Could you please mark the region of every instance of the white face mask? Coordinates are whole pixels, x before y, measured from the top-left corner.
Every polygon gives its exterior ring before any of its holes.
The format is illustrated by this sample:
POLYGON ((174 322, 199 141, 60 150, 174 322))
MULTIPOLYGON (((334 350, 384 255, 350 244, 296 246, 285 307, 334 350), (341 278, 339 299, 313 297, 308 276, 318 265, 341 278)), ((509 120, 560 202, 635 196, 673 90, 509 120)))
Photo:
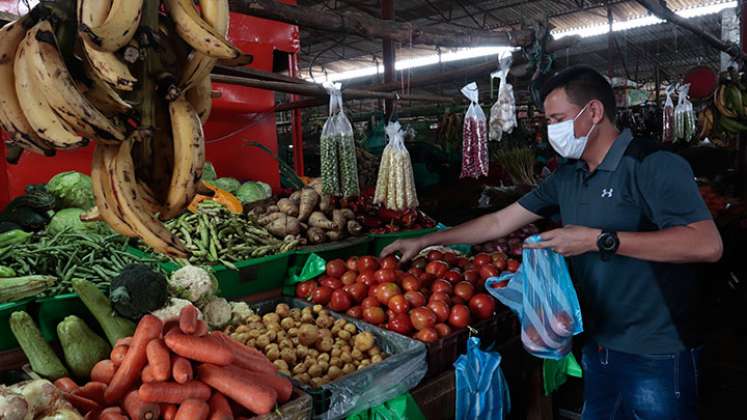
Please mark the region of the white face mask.
POLYGON ((587 144, 589 135, 596 126, 595 122, 587 134, 588 135, 578 138, 575 137, 575 121, 588 107, 588 103, 573 119, 553 124, 548 125, 548 136, 550 144, 559 155, 565 158, 572 159, 580 159, 587 144))

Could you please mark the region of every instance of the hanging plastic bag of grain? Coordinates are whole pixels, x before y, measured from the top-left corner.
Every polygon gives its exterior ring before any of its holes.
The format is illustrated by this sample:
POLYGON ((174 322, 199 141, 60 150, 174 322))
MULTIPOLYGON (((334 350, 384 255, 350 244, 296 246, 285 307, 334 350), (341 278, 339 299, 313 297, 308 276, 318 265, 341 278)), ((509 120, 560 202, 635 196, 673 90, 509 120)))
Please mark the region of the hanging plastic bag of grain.
POLYGON ((470 100, 470 104, 464 116, 462 165, 461 178, 477 178, 488 175, 489 169, 488 148, 487 143, 488 139, 487 120, 484 112, 479 103, 479 92, 477 84, 474 82, 467 85, 460 91, 470 100))
POLYGON ((342 104, 341 84, 327 82, 323 85, 330 95, 329 117, 324 125, 320 139, 321 174, 323 189, 325 193, 337 196, 350 197, 359 195, 360 191, 358 179, 357 161, 353 128, 344 112, 342 104))
POLYGON ((489 125, 489 139, 492 141, 500 141, 504 132, 510 134, 518 124, 516 116, 516 105, 513 87, 508 81, 508 75, 512 62, 512 58, 511 54, 507 54, 499 60, 499 70, 491 75, 491 77, 499 79, 499 84, 498 97, 496 103, 492 106, 489 125))
POLYGON ((410 156, 405 146, 404 139, 405 132, 403 131, 399 122, 390 122, 385 129, 388 143, 383 152, 377 182, 374 198, 374 202, 382 204, 388 209, 399 211, 418 207, 417 194, 414 181, 414 175, 410 156))

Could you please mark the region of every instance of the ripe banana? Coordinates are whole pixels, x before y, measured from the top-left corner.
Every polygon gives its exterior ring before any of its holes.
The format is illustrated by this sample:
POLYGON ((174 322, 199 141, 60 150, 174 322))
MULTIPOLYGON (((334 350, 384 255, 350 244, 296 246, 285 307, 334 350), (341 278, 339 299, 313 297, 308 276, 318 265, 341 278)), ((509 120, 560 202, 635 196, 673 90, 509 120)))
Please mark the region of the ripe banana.
POLYGON ((116 146, 101 144, 97 144, 94 152, 91 172, 92 184, 96 206, 100 217, 103 220, 116 232, 124 236, 131 237, 138 237, 135 232, 124 220, 124 216, 114 195, 112 187, 112 180, 107 165, 112 162, 118 150, 116 146))
POLYGON ((15 92, 15 85, 14 62, 18 48, 26 33, 25 26, 27 19, 22 18, 4 26, 0 31, 0 89, 3 93, 0 97, 0 126, 11 135, 10 143, 17 145, 40 154, 50 154, 54 151, 52 146, 36 134, 34 129, 29 123, 22 110, 15 92))
POLYGON ((134 165, 131 155, 133 141, 128 139, 120 145, 112 166, 109 171, 113 181, 112 185, 116 199, 119 204, 126 219, 136 233, 142 238, 143 242, 158 252, 174 257, 181 258, 187 257, 187 253, 177 237, 171 233, 151 214, 147 210, 143 202, 143 198, 138 191, 136 182, 134 165))
POLYGON ((204 124, 208 120, 212 106, 212 84, 210 75, 207 75, 190 89, 186 93, 186 98, 188 101, 197 112, 201 122, 204 124))
POLYGON ((80 133, 89 138, 107 142, 118 142, 124 140, 124 133, 122 128, 116 125, 91 104, 78 89, 59 52, 51 24, 47 21, 39 21, 28 33, 24 42, 29 52, 27 60, 40 84, 40 88, 45 94, 47 100, 57 114, 80 133))
MULTIPOLYGON (((180 82, 180 87, 186 91, 190 89, 195 83, 199 83, 203 78, 209 76, 218 59, 213 58, 198 51, 194 51, 190 56, 187 65, 180 82)), ((220 34, 225 37, 227 35, 230 17, 228 2, 227 0, 200 0, 200 9, 204 20, 220 34)))
POLYGON ((174 217, 185 208, 191 202, 195 195, 197 186, 201 179, 205 158, 204 138, 201 123, 196 111, 185 98, 181 97, 169 104, 174 148, 174 167, 169 190, 161 217, 164 221, 174 217))
POLYGON ((84 63, 84 71, 86 76, 90 81, 83 92, 86 98, 98 109, 107 116, 112 116, 119 113, 128 113, 132 108, 130 104, 123 100, 121 96, 107 83, 95 75, 94 71, 88 63, 84 63))
POLYGON ((30 53, 27 49, 30 33, 28 33, 18 48, 14 63, 15 89, 21 109, 27 120, 38 136, 44 139, 58 149, 72 149, 86 145, 88 140, 79 135, 61 118, 57 114, 47 101, 46 96, 40 89, 40 84, 32 67, 28 62, 30 53))
MULTIPOLYGON (((137 80, 130 72, 129 68, 112 52, 103 51, 97 50, 88 38, 83 38, 83 47, 87 61, 94 70, 96 75, 101 79, 112 85, 116 89, 129 91, 132 90, 137 80)), ((103 23, 106 19, 111 7, 111 0, 78 0, 78 20, 83 25, 90 27, 95 27, 103 23)))
POLYGON ((726 100, 726 86, 722 84, 717 90, 714 96, 714 104, 718 110, 720 114, 729 118, 736 118, 737 114, 732 110, 728 108, 726 100))
MULTIPOLYGON (((105 20, 98 25, 89 27, 84 22, 80 26, 80 33, 82 38, 90 42, 91 46, 102 51, 113 52, 118 50, 128 44, 135 34, 139 24, 142 12, 143 0, 112 0, 110 8, 105 20)), ((81 12, 84 17, 90 13, 88 9, 95 6, 92 4, 102 0, 90 1, 86 1, 81 12)))
POLYGON ((701 128, 697 138, 700 140, 702 140, 710 135, 714 125, 714 119, 713 112, 710 108, 706 108, 699 112, 699 124, 701 128))
POLYGON ((242 52, 235 47, 220 33, 202 18, 198 14, 191 0, 164 0, 168 6, 170 14, 175 24, 177 33, 193 48, 198 51, 213 58, 222 59, 231 59, 239 57, 242 52))

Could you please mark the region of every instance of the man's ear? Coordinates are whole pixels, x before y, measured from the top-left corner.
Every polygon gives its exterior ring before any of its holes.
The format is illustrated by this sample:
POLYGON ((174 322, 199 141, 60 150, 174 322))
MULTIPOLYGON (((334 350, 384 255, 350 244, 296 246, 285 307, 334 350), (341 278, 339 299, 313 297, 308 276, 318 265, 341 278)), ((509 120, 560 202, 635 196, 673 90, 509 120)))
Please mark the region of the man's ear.
POLYGON ((589 107, 592 112, 593 122, 598 125, 604 120, 605 116, 605 109, 604 104, 600 101, 595 99, 590 102, 589 107))

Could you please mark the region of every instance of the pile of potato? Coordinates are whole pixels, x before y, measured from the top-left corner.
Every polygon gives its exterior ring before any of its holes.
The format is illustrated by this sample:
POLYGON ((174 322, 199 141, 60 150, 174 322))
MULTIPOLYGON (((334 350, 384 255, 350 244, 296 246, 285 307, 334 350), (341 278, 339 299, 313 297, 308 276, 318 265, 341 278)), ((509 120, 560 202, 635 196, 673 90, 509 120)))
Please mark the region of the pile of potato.
POLYGON ((262 315, 253 315, 247 318, 245 324, 228 326, 225 332, 235 339, 264 353, 280 372, 289 376, 304 384, 314 387, 324 385, 348 374, 384 360, 387 356, 376 344, 375 336, 369 332, 359 332, 355 325, 343 319, 335 319, 320 305, 303 308, 290 308, 288 304, 281 303, 276 306, 275 311, 262 315))

